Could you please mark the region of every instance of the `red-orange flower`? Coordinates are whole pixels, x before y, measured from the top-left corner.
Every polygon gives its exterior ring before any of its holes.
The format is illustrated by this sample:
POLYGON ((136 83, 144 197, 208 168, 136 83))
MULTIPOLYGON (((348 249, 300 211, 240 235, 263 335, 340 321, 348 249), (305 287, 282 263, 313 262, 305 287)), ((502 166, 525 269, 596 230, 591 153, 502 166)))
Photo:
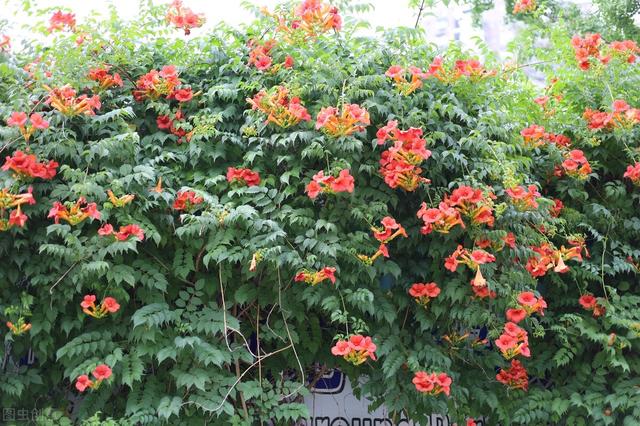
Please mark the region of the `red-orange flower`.
POLYGON ((5 162, 1 169, 5 171, 10 170, 14 171, 19 178, 40 178, 48 180, 53 178, 56 174, 56 169, 58 165, 57 161, 50 160, 46 163, 42 163, 38 162, 35 155, 31 154, 26 154, 18 149, 12 156, 8 156, 5 158, 5 162))
POLYGON ((495 198, 491 192, 486 197, 481 189, 476 189, 463 185, 453 191, 450 196, 445 196, 444 202, 449 205, 458 209, 464 215, 470 218, 472 223, 478 225, 485 224, 491 228, 494 224, 495 219, 493 215, 493 198, 495 198))
POLYGON ((71 13, 65 13, 60 10, 58 10, 50 17, 48 30, 49 32, 66 30, 65 28, 71 31, 75 31, 76 23, 75 14, 71 13))
POLYGON ((112 371, 110 367, 104 364, 97 365, 92 372, 93 377, 95 378, 95 382, 89 379, 88 375, 82 375, 77 378, 75 386, 78 391, 83 392, 88 388, 94 390, 98 388, 104 380, 106 380, 110 378, 112 374, 112 371))
POLYGON ((63 219, 72 225, 76 225, 88 218, 91 218, 99 220, 101 218, 101 214, 97 209, 97 203, 88 203, 84 197, 80 197, 75 203, 68 202, 62 203, 55 201, 53 207, 49 210, 48 218, 54 218, 55 223, 57 224, 63 219))
POLYGON ((298 97, 290 97, 288 89, 282 86, 277 86, 272 88, 268 91, 264 90, 259 91, 252 99, 247 99, 247 102, 251 105, 253 110, 259 110, 267 116, 266 123, 273 123, 279 127, 286 128, 293 126, 303 121, 310 121, 311 117, 306 109, 302 104, 298 97))
POLYGON ((98 83, 98 88, 101 90, 105 90, 115 86, 122 87, 123 83, 122 79, 118 73, 109 74, 110 67, 108 66, 99 67, 90 69, 88 75, 89 79, 94 81, 98 83))
POLYGON ((580 179, 586 179, 592 171, 591 167, 582 150, 573 150, 565 154, 565 159, 562 164, 563 171, 568 175, 575 178, 580 179))
POLYGON ((327 279, 334 283, 336 282, 335 272, 337 268, 331 267, 324 267, 318 271, 310 271, 305 269, 297 273, 294 278, 294 281, 299 282, 304 282, 310 284, 314 286, 323 281, 327 279))
POLYGON ((601 305, 595 297, 591 294, 587 293, 588 294, 582 295, 579 299, 579 303, 585 310, 592 311, 593 317, 597 317, 596 318, 605 314, 606 310, 605 306, 601 305))
POLYGON ((511 389, 517 389, 528 390, 528 375, 526 370, 518 360, 513 359, 511 362, 511 366, 507 369, 501 369, 499 373, 496 375, 496 379, 500 382, 504 384, 511 389))
POLYGON ((80 304, 84 313, 98 319, 105 317, 109 313, 114 313, 118 311, 120 307, 116 300, 112 297, 105 297, 100 305, 97 307, 95 303, 96 299, 96 295, 85 295, 82 302, 80 304))
POLYGON ((169 5, 166 17, 167 21, 174 25, 177 29, 183 29, 185 35, 189 35, 192 29, 201 27, 205 22, 205 18, 203 14, 195 14, 190 8, 183 6, 182 1, 180 0, 173 0, 171 4, 169 5))
POLYGON ((451 229, 457 225, 460 225, 463 229, 465 226, 458 210, 450 206, 446 202, 441 202, 437 208, 427 208, 426 202, 423 202, 420 209, 417 213, 417 217, 423 220, 424 224, 421 229, 421 233, 426 235, 434 231, 442 233, 448 233, 451 229))
POLYGON ((152 70, 140 77, 136 82, 136 89, 132 92, 136 101, 142 101, 146 99, 156 100, 163 96, 168 98, 173 94, 175 89, 181 84, 176 68, 172 65, 168 65, 163 67, 160 71, 156 70, 152 70))
POLYGON ((247 168, 240 168, 228 167, 226 176, 229 183, 242 184, 248 186, 255 186, 259 185, 261 180, 259 173, 247 168))
POLYGON ((441 291, 435 282, 431 282, 429 283, 415 283, 410 287, 409 292, 410 295, 415 298, 416 302, 421 305, 426 306, 430 300, 438 296, 441 291))
POLYGON ((80 375, 76 380, 75 386, 78 391, 83 392, 88 388, 90 388, 93 386, 93 382, 89 379, 88 375, 80 375))
POLYGON ((49 122, 44 119, 39 113, 34 113, 29 117, 30 125, 27 125, 27 115, 23 112, 13 112, 7 120, 7 125, 10 127, 18 127, 20 132, 24 139, 28 142, 33 134, 39 129, 47 129, 49 126, 49 122))
POLYGON ((534 0, 517 0, 514 5, 513 12, 515 14, 530 12, 534 11, 536 8, 536 1, 534 0))
POLYGON ((341 137, 350 135, 354 133, 363 131, 370 123, 369 113, 363 108, 356 104, 343 104, 340 109, 333 107, 323 107, 317 115, 316 124, 316 128, 333 137, 341 137))
POLYGON ((546 302, 542 297, 538 297, 532 292, 526 291, 520 293, 517 298, 518 308, 516 309, 508 309, 506 313, 507 320, 514 323, 518 323, 535 312, 543 316, 544 314, 544 310, 547 306, 546 302))
POLYGON ((389 68, 385 74, 387 77, 392 78, 397 89, 402 95, 408 95, 412 93, 423 85, 422 79, 429 77, 429 73, 425 73, 421 69, 414 66, 410 66, 406 70, 398 65, 394 65, 389 68), (410 80, 406 80, 407 72, 410 76, 410 80))
POLYGON ((124 241, 128 240, 132 236, 136 238, 140 241, 144 241, 144 232, 138 225, 132 224, 124 226, 121 226, 118 232, 115 231, 112 225, 108 224, 104 224, 98 231, 98 234, 102 236, 111 236, 115 237, 119 241, 124 241))
POLYGON ((521 211, 534 210, 538 208, 538 204, 537 199, 541 197, 541 195, 535 185, 528 185, 527 187, 519 186, 507 189, 506 192, 517 209, 521 211))
POLYGON ((5 231, 14 226, 19 227, 24 227, 28 218, 22 211, 22 204, 28 204, 32 205, 35 204, 35 199, 32 194, 32 187, 29 187, 26 193, 12 194, 9 189, 5 188, 0 191, 0 232, 5 231), (8 220, 5 215, 8 210, 9 214, 8 220))
POLYGON ((389 121, 387 125, 377 131, 377 140, 378 144, 382 144, 388 140, 394 141, 394 145, 382 153, 380 161, 380 172, 384 178, 385 182, 392 188, 400 187, 408 191, 414 191, 420 183, 427 183, 431 181, 420 176, 422 169, 418 166, 431 156, 431 152, 426 147, 426 140, 422 138, 422 130, 418 128, 411 128, 407 130, 400 130, 397 126, 397 121, 389 121))
POLYGON ((181 210, 190 211, 196 206, 204 201, 204 197, 200 197, 193 191, 188 190, 184 191, 181 191, 177 194, 172 207, 176 210, 181 210))
POLYGON ((340 192, 344 192, 353 193, 354 189, 354 179, 351 175, 349 169, 344 169, 339 172, 338 177, 324 175, 324 171, 320 171, 314 175, 311 182, 306 186, 305 191, 310 198, 314 199, 322 193, 325 194, 334 194, 340 192))
POLYGON ((528 345, 528 335, 526 331, 512 322, 507 322, 504 327, 504 331, 501 335, 495 342, 496 346, 500 349, 503 356, 507 359, 511 359, 518 355, 521 355, 525 357, 530 357, 530 353, 528 345))
POLYGON ((49 91, 47 100, 44 102, 66 116, 74 116, 82 114, 92 116, 101 108, 101 103, 100 96, 94 95, 90 97, 85 94, 78 96, 76 90, 69 85, 65 85, 57 88, 51 88, 46 85, 42 86, 49 91))
POLYGON ((370 337, 359 335, 351 335, 348 340, 338 340, 331 350, 332 354, 336 356, 342 356, 346 361, 355 365, 359 365, 365 362, 369 358, 375 361, 376 357, 375 352, 377 348, 370 337))
POLYGON ((126 194, 120 197, 116 197, 113 192, 109 189, 107 193, 109 200, 114 207, 123 207, 128 204, 130 203, 134 200, 135 196, 134 194, 126 194))
POLYGON ((627 166, 626 172, 624 173, 623 177, 626 178, 630 179, 634 185, 639 186, 640 186, 640 163, 634 163, 636 164, 627 166))
POLYGON ((583 38, 577 35, 574 36, 571 40, 571 44, 574 49, 576 59, 578 62, 581 69, 587 70, 591 67, 590 58, 593 58, 603 63, 607 63, 609 58, 601 55, 600 48, 602 41, 600 34, 595 34, 588 34, 583 38))
POLYGON ((610 130, 620 127, 625 128, 630 128, 640 123, 640 108, 631 108, 627 102, 618 98, 612 103, 612 112, 604 112, 587 108, 582 117, 587 121, 589 129, 596 131, 601 129, 610 130))
POLYGON ((452 379, 445 373, 428 373, 423 371, 416 372, 412 381, 418 391, 424 393, 431 395, 436 395, 443 393, 448 396, 450 395, 450 387, 452 383, 452 379))

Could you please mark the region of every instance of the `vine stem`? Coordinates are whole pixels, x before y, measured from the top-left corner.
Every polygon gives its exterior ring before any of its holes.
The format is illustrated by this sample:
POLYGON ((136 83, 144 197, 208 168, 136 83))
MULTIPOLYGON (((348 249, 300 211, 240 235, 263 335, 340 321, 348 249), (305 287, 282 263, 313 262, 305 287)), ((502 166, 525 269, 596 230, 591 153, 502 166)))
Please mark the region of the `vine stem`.
POLYGON ((212 410, 209 410, 201 404, 191 401, 182 402, 181 406, 192 404, 197 406, 207 411, 212 411, 214 412, 220 410, 229 397, 233 390, 247 373, 254 367, 263 360, 288 349, 292 346, 288 345, 284 347, 260 357, 239 375, 235 382, 232 385, 223 398, 220 404, 212 410))
POLYGON ((74 262, 63 274, 50 288, 49 291, 50 294, 53 294, 53 289, 63 280, 80 261, 79 259, 78 261, 74 262))
POLYGON ((226 304, 224 291, 224 287, 222 281, 222 272, 220 267, 219 270, 219 281, 221 293, 222 302, 223 310, 223 332, 225 340, 226 345, 230 353, 236 352, 230 346, 228 337, 227 330, 230 330, 238 334, 243 340, 246 347, 248 351, 253 357, 258 358, 260 357, 259 354, 255 354, 251 349, 249 344, 246 338, 241 331, 228 325, 226 304))
POLYGON ((283 397, 283 399, 288 398, 299 391, 304 385, 304 370, 296 349, 287 323, 284 309, 282 303, 282 284, 280 270, 279 265, 275 268, 277 269, 278 287, 278 302, 281 311, 286 332, 289 338, 290 344, 297 362, 298 366, 300 370, 301 378, 301 384, 293 391, 287 395, 283 397))
POLYGON ((424 9, 425 4, 425 0, 422 0, 421 4, 419 8, 418 13, 414 27, 414 29, 417 29, 421 18, 422 13, 424 9))

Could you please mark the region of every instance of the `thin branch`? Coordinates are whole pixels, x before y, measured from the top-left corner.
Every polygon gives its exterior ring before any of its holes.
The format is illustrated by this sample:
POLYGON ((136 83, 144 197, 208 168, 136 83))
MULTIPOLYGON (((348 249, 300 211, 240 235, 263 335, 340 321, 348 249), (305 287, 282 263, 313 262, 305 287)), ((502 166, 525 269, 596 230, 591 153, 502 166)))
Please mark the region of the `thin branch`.
POLYGON ((254 367, 263 360, 278 353, 282 352, 290 348, 292 345, 288 345, 275 351, 267 354, 261 357, 247 368, 236 380, 227 392, 223 398, 222 402, 218 406, 212 410, 207 409, 207 408, 200 404, 192 401, 187 401, 182 403, 181 406, 192 404, 197 406, 201 408, 206 411, 211 411, 215 412, 221 409, 226 401, 229 397, 233 390, 245 375, 254 367))
POLYGON ((287 395, 282 398, 284 399, 290 397, 299 391, 304 385, 304 377, 305 379, 304 370, 302 364, 298 355, 287 323, 284 309, 282 303, 282 287, 281 276, 279 266, 277 266, 278 290, 278 302, 281 311, 286 332, 289 338, 292 349, 300 370, 301 376, 300 375, 301 383, 298 388, 297 388, 287 395))
POLYGON ((416 21, 414 27, 414 29, 417 29, 421 18, 422 13, 424 9, 425 4, 425 0, 422 0, 418 13, 416 21))
POLYGON ((63 280, 80 261, 85 259, 81 259, 73 263, 61 277, 50 287, 49 292, 51 294, 53 294, 53 289, 63 280))

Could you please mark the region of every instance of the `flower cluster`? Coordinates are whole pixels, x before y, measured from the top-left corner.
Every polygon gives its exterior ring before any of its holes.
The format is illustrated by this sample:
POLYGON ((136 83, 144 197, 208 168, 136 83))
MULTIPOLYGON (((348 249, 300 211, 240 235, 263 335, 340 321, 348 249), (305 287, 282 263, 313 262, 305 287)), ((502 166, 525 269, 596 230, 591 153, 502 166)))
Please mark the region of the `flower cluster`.
POLYGON ((430 300, 436 297, 440 294, 441 290, 435 282, 429 283, 415 283, 410 287, 409 292, 410 295, 415 298, 416 302, 420 305, 427 306, 430 300))
POLYGON ((464 76, 468 77, 473 80, 478 80, 490 76, 495 75, 495 71, 490 71, 485 68, 483 64, 476 59, 468 59, 466 60, 457 60, 455 63, 455 78, 460 78, 458 77, 464 76))
POLYGON ((525 146, 532 147, 539 147, 545 145, 545 143, 549 143, 554 144, 560 147, 569 147, 571 143, 571 139, 563 135, 546 132, 544 127, 539 125, 534 124, 520 131, 521 136, 523 137, 525 146))
POLYGON ((76 225, 88 218, 91 218, 99 220, 101 218, 101 214, 97 209, 96 203, 88 203, 84 197, 80 197, 75 203, 67 202, 65 204, 55 201, 53 207, 49 210, 48 218, 54 218, 55 223, 58 224, 61 219, 66 221, 72 225, 76 225))
POLYGON ((640 108, 631 108, 629 104, 626 101, 618 99, 613 102, 611 112, 604 112, 590 109, 586 109, 582 117, 588 122, 588 128, 594 131, 602 129, 607 130, 611 130, 618 127, 629 128, 640 123, 640 108))
POLYGON ((58 10, 50 17, 48 31, 50 32, 57 31, 61 31, 65 30, 65 28, 71 31, 75 31, 76 23, 75 14, 71 13, 65 13, 60 10, 58 10))
POLYGON ((482 63, 475 59, 456 60, 453 69, 449 70, 445 69, 442 57, 435 57, 431 64, 427 73, 429 76, 433 76, 443 82, 451 84, 462 77, 466 77, 473 81, 477 81, 496 74, 496 72, 487 70, 482 63))
POLYGON ((339 172, 338 177, 324 175, 324 171, 320 171, 313 176, 311 182, 306 186, 305 191, 309 198, 313 199, 317 198, 319 194, 334 194, 340 192, 344 192, 353 193, 354 189, 354 179, 351 175, 349 169, 344 169, 339 172))
POLYGON ((587 179, 592 170, 591 166, 584 154, 583 151, 575 149, 565 153, 564 158, 565 158, 561 165, 562 167, 562 171, 568 175, 568 176, 583 180, 587 179))
POLYGON ((559 249, 555 249, 548 243, 544 243, 538 246, 532 246, 531 248, 536 254, 529 258, 525 267, 533 277, 540 277, 545 275, 547 271, 553 268, 554 272, 563 273, 567 272, 569 269, 565 262, 570 259, 574 258, 579 261, 582 261, 583 242, 577 241, 573 241, 573 246, 567 249, 563 246, 559 249))
POLYGON ((84 313, 97 319, 103 318, 110 313, 114 313, 118 311, 120 307, 116 300, 112 297, 105 297, 99 306, 96 306, 96 295, 85 295, 82 302, 80 304, 84 313))
POLYGON ((425 393, 431 395, 436 395, 443 393, 448 396, 450 395, 450 387, 452 383, 452 379, 445 373, 428 373, 423 371, 416 372, 412 381, 418 392, 425 393))
POLYGON ((496 345, 500 350, 505 359, 509 360, 519 355, 526 357, 530 357, 530 351, 528 345, 528 335, 526 331, 513 322, 507 322, 504 327, 504 331, 495 342, 496 345))
POLYGON ((612 57, 617 57, 629 63, 634 63, 638 54, 640 54, 640 49, 635 42, 631 40, 613 41, 608 45, 604 44, 600 34, 587 34, 583 37, 576 35, 572 38, 571 43, 574 49, 576 59, 581 69, 586 70, 590 69, 592 64, 590 60, 594 59, 605 65, 609 63, 612 57))
POLYGON ((510 197, 511 201, 519 211, 535 210, 539 206, 537 199, 541 197, 536 185, 529 185, 525 188, 524 186, 519 186, 507 189, 506 192, 510 197))
POLYGON ((323 107, 317 115, 316 124, 316 129, 320 129, 326 134, 333 137, 338 137, 347 136, 357 132, 361 132, 370 124, 370 120, 368 111, 356 104, 344 104, 340 109, 333 107, 323 107))
POLYGON ((7 120, 7 125, 11 127, 18 127, 24 139, 28 142, 30 138, 35 132, 38 129, 47 129, 49 126, 49 122, 44 119, 41 114, 35 113, 31 114, 29 118, 30 124, 31 125, 27 126, 27 114, 23 112, 13 112, 7 120))
POLYGON ((0 232, 5 231, 14 226, 23 228, 28 218, 22 211, 21 206, 25 204, 35 205, 35 199, 32 194, 32 189, 30 186, 27 192, 18 194, 14 194, 5 188, 0 191, 0 232), (8 219, 5 218, 6 210, 10 210, 8 219))
POLYGON ((314 286, 327 279, 334 283, 336 282, 335 272, 337 268, 331 267, 324 267, 318 271, 310 271, 306 269, 300 271, 295 275, 294 280, 296 282, 304 282, 313 286, 314 286))
POLYGON ((512 13, 515 14, 525 13, 529 12, 533 12, 536 8, 536 1, 534 0, 517 0, 514 5, 514 7, 512 13))
POLYGON ((134 194, 126 194, 120 197, 116 197, 112 190, 108 189, 107 192, 108 198, 110 202, 114 207, 120 208, 130 203, 134 200, 135 196, 134 194))
MULTIPOLYGON (((175 112, 173 120, 169 115, 161 115, 157 117, 156 122, 159 129, 164 130, 169 130, 170 133, 178 137, 177 143, 180 144, 185 140, 189 143, 193 135, 193 131, 188 132, 184 127, 183 123, 186 123, 185 115, 180 108, 175 112)), ((180 96, 183 90, 187 91, 186 95, 190 100, 191 93, 191 89, 180 89, 175 92, 176 96, 180 96)), ((185 97, 180 99, 186 99, 185 97)))
POLYGON ((20 318, 17 323, 18 324, 14 324, 10 321, 6 322, 6 325, 14 336, 19 336, 27 332, 32 328, 32 324, 28 323, 25 322, 23 318, 20 318))
POLYGON ((88 75, 89 79, 98 83, 98 90, 105 90, 115 86, 119 87, 123 87, 123 81, 118 73, 109 74, 110 66, 103 66, 90 69, 88 75))
POLYGON ((450 206, 455 208, 463 215, 469 218, 474 225, 480 225, 484 224, 492 228, 495 221, 493 214, 493 199, 496 197, 490 192, 485 195, 481 189, 471 187, 463 185, 453 191, 450 196, 446 196, 443 202, 450 206))
POLYGON ((476 247, 482 249, 491 248, 497 251, 502 251, 506 245, 512 249, 516 249, 516 240, 515 236, 512 232, 508 232, 507 234, 498 240, 494 240, 489 238, 485 236, 480 236, 475 239, 474 244, 476 247))
POLYGON ((189 7, 184 7, 181 0, 173 0, 171 4, 169 5, 166 17, 167 21, 174 25, 178 29, 183 29, 185 35, 189 35, 192 28, 200 28, 205 22, 205 18, 203 14, 196 14, 189 7))
POLYGON ((547 306, 546 301, 541 297, 537 298, 533 292, 526 291, 519 294, 517 300, 518 308, 511 308, 506 311, 507 320, 514 323, 518 323, 534 313, 539 313, 542 317, 544 314, 544 310, 547 306))
POLYGON ((276 86, 268 91, 264 90, 259 91, 252 99, 247 99, 248 103, 252 106, 252 110, 257 110, 263 113, 267 116, 266 123, 273 123, 279 127, 286 128, 293 126, 303 121, 308 121, 312 119, 307 110, 301 103, 299 97, 290 97, 288 89, 282 86, 276 86))
POLYGON ((338 12, 338 8, 326 4, 320 0, 305 0, 295 8, 292 17, 278 16, 263 9, 264 14, 274 17, 277 21, 277 29, 284 34, 287 40, 292 41, 299 38, 298 33, 303 38, 313 38, 317 37, 321 34, 331 30, 339 31, 342 26, 342 19, 338 12))
POLYGON ((574 50, 576 59, 581 69, 587 70, 591 67, 590 58, 593 58, 605 64, 611 59, 606 56, 601 55, 600 48, 602 41, 600 34, 595 34, 586 34, 583 38, 575 34, 571 40, 571 44, 574 50))
MULTIPOLYGON (((173 96, 176 89, 181 83, 176 68, 172 65, 163 66, 160 71, 156 70, 152 70, 140 77, 136 82, 136 88, 133 92, 134 99, 137 101, 142 101, 146 99, 156 100, 163 96, 169 99, 173 96)), ((184 89, 189 91, 182 95, 175 96, 177 100, 185 99, 190 100, 191 98, 189 97, 190 89, 184 89)))
POLYGON ((258 70, 263 71, 267 70, 271 67, 272 63, 271 51, 275 46, 277 42, 274 40, 270 40, 260 43, 253 39, 248 41, 248 45, 251 49, 249 56, 248 65, 254 65, 258 70))
POLYGON ((373 256, 372 261, 375 260, 376 256, 382 255, 385 257, 389 257, 387 244, 397 237, 400 236, 407 238, 408 236, 403 226, 397 222, 393 217, 385 216, 381 222, 383 228, 373 227, 371 229, 375 239, 381 243, 378 252, 373 256))
POLYGON ((58 165, 57 161, 50 160, 44 164, 39 162, 34 154, 26 154, 18 149, 12 156, 8 156, 5 158, 5 162, 1 169, 5 171, 10 170, 14 171, 19 178, 39 178, 48 180, 53 178, 56 174, 56 169, 58 165))
POLYGON ((199 197, 195 192, 190 190, 178 192, 174 201, 173 205, 173 209, 178 210, 190 211, 196 206, 204 201, 203 197, 199 197))
POLYGON ((605 314, 606 310, 605 306, 598 303, 597 299, 591 294, 585 294, 579 298, 579 303, 585 310, 592 311, 594 317, 599 317, 605 314))
POLYGON ((228 167, 226 177, 228 182, 231 183, 240 184, 248 186, 254 186, 259 185, 261 180, 259 173, 247 168, 240 168, 228 167))
POLYGON ((385 73, 385 75, 393 80, 398 91, 405 96, 410 94, 423 86, 423 79, 428 78, 431 74, 423 72, 419 67, 411 66, 406 69, 398 65, 392 65, 385 73), (410 81, 406 79, 407 73, 410 74, 410 81))
POLYGON ((375 361, 376 357, 375 353, 376 347, 371 338, 360 335, 352 335, 346 340, 338 340, 335 345, 331 349, 331 353, 336 356, 341 356, 348 362, 357 366, 365 362, 369 358, 375 361))
POLYGON ((260 71, 266 71, 271 69, 271 72, 276 72, 282 67, 289 69, 293 67, 294 63, 293 58, 289 55, 286 56, 283 63, 275 65, 272 69, 273 60, 272 55, 272 50, 277 44, 276 40, 268 40, 263 42, 259 42, 252 38, 248 43, 250 49, 249 56, 248 65, 253 65, 260 71))
POLYGON ((445 260, 445 268, 452 272, 456 271, 459 264, 463 264, 476 272, 475 276, 471 281, 471 285, 474 292, 478 297, 495 297, 494 293, 489 291, 486 281, 482 274, 480 266, 484 264, 495 262, 495 256, 481 249, 477 249, 470 252, 461 245, 458 245, 457 249, 448 257, 445 260))
POLYGON ((418 166, 431 156, 431 151, 426 149, 426 140, 422 138, 422 129, 416 128, 411 128, 407 130, 399 130, 397 121, 393 120, 387 123, 387 125, 379 129, 377 133, 377 142, 380 146, 388 140, 393 141, 394 145, 382 153, 380 161, 380 171, 386 183, 392 188, 400 187, 408 191, 414 191, 421 182, 429 183, 429 180, 420 176, 422 169, 418 166))
POLYGON ((9 51, 11 47, 11 40, 9 36, 3 34, 0 38, 0 52, 2 52, 9 51))
POLYGON ((85 94, 78 96, 76 90, 69 85, 65 85, 58 88, 51 88, 45 85, 44 88, 49 91, 46 103, 66 116, 74 116, 82 114, 93 116, 101 107, 101 101, 98 95, 89 96, 85 94))
POLYGON ((380 246, 373 256, 369 256, 360 254, 356 257, 367 265, 371 265, 379 256, 389 257, 389 254, 387 244, 397 237, 399 236, 408 237, 408 236, 405 230, 394 218, 388 216, 383 218, 381 222, 383 227, 381 228, 372 226, 371 228, 374 238, 380 242, 380 246))
POLYGON ((78 391, 83 392, 88 388, 93 389, 97 389, 103 381, 108 379, 112 376, 112 371, 110 367, 104 364, 100 364, 93 370, 92 374, 95 380, 95 381, 90 380, 89 375, 82 375, 77 378, 75 386, 78 391))
POLYGON ((631 40, 623 40, 621 41, 613 41, 609 44, 610 54, 613 56, 619 56, 624 60, 629 63, 634 63, 636 60, 638 55, 640 55, 640 48, 635 41, 631 40))
POLYGON ((426 235, 434 231, 442 233, 448 233, 451 229, 459 224, 462 228, 466 228, 463 222, 459 211, 445 202, 440 202, 438 208, 428 208, 424 201, 417 213, 417 217, 423 220, 424 224, 421 228, 421 233, 426 235))
POLYGON ((528 390, 528 375, 526 369, 522 365, 519 360, 513 359, 511 362, 511 366, 507 369, 500 369, 500 372, 496 376, 497 380, 513 390, 517 389, 528 390))
POLYGON ((640 163, 634 163, 636 164, 627 166, 626 172, 624 173, 623 177, 626 178, 630 179, 634 185, 639 186, 640 186, 640 163))
POLYGON ((144 241, 144 232, 138 225, 134 224, 127 225, 121 226, 118 232, 115 231, 112 225, 107 223, 98 230, 98 234, 102 236, 113 236, 116 240, 121 241, 127 241, 132 236, 136 238, 140 241, 144 241))

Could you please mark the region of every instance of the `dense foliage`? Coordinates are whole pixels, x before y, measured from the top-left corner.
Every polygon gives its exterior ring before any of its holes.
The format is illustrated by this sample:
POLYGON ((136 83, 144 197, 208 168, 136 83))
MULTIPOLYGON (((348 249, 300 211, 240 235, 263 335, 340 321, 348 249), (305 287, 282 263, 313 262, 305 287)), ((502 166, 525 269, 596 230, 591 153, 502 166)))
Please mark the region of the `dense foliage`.
POLYGON ((523 73, 527 63, 500 64, 487 56, 485 64, 455 46, 439 53, 417 30, 397 29, 375 39, 357 35, 358 22, 348 16, 364 7, 337 3, 338 8, 310 1, 265 12, 243 32, 222 26, 199 34, 204 17, 175 2, 170 7, 142 5, 136 22, 90 19, 80 22, 63 10, 35 11, 27 0, 22 3, 46 41, 32 43, 16 54, 6 45, 0 57, 0 108, 3 163, 0 191, 0 310, 8 324, 2 356, 0 400, 5 407, 48 408, 40 421, 64 422, 66 415, 92 424, 107 416, 122 424, 254 424, 259 420, 288 425, 308 415, 302 399, 319 376, 334 366, 348 373, 360 394, 388 407, 394 419, 404 416, 420 421, 432 413, 447 413, 458 422, 484 415, 501 424, 637 424, 640 420, 639 296, 635 286, 640 268, 639 167, 640 90, 635 45, 569 32, 561 22, 548 34, 548 45, 537 47, 532 33, 523 33, 521 57, 535 57, 535 67, 549 76, 548 88, 537 88, 523 73))

